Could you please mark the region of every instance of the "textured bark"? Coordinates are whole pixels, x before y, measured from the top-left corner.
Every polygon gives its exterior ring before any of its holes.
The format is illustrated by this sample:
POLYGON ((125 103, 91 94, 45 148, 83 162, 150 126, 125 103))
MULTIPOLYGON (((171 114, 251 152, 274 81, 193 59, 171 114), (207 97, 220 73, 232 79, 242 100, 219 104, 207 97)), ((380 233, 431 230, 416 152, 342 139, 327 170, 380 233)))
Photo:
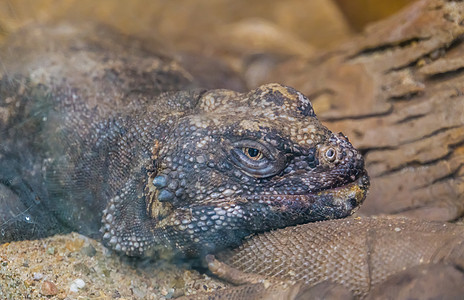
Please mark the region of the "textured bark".
POLYGON ((458 1, 420 0, 393 17, 370 26, 364 34, 337 48, 304 61, 296 60, 280 66, 264 80, 282 82, 305 92, 313 101, 319 116, 332 130, 341 131, 349 137, 351 141, 365 153, 368 168, 372 181, 371 193, 360 212, 368 214, 400 214, 434 220, 451 220, 461 217, 464 212, 464 90, 464 3, 458 1))

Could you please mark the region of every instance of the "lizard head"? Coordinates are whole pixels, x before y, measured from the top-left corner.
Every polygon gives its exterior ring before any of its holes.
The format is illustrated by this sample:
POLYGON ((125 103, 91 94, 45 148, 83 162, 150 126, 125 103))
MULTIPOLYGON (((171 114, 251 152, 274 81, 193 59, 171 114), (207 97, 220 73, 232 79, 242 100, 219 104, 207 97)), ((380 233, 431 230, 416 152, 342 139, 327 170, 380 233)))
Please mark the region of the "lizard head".
POLYGON ((215 90, 202 93, 192 113, 180 118, 171 131, 160 144, 156 157, 156 171, 150 177, 146 203, 147 214, 156 221, 156 228, 161 231, 176 248, 182 248, 184 252, 203 253, 238 244, 244 237, 253 233, 314 221, 345 217, 353 213, 365 198, 369 183, 362 156, 342 134, 334 134, 319 122, 308 99, 297 90, 277 84, 267 84, 245 94, 224 90, 215 90))

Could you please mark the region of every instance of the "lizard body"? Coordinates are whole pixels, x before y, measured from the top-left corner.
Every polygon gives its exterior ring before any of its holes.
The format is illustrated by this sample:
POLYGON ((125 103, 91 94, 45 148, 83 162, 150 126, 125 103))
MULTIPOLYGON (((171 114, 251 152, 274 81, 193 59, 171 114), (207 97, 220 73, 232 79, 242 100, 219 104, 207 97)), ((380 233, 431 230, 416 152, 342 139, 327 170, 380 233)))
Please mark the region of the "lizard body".
POLYGON ((18 236, 25 238, 38 237, 37 228, 44 235, 67 229, 90 235, 100 234, 105 244, 128 255, 144 255, 153 251, 196 256, 239 245, 242 239, 250 234, 307 222, 348 216, 363 202, 369 184, 362 157, 343 135, 332 133, 317 120, 309 100, 295 89, 277 84, 267 84, 245 94, 225 89, 211 90, 198 89, 190 74, 173 60, 143 49, 133 40, 123 43, 106 31, 95 30, 96 37, 90 37, 81 30, 67 26, 30 29, 11 39, 2 50, 4 69, 0 83, 1 105, 4 116, 0 127, 2 131, 1 181, 2 189, 12 191, 16 198, 2 202, 3 242, 18 236), (18 208, 25 208, 27 215, 14 215, 18 208), (22 43, 24 39, 38 46, 32 49, 22 43))

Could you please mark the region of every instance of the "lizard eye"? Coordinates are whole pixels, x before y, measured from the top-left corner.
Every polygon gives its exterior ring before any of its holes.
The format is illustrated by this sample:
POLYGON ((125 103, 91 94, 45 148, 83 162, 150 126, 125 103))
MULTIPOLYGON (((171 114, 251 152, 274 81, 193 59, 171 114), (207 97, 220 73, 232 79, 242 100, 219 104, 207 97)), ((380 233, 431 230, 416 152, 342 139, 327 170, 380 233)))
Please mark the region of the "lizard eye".
POLYGON ((284 169, 286 165, 286 156, 272 146, 266 143, 253 140, 242 140, 233 143, 230 155, 231 153, 230 159, 241 171, 249 175, 259 178, 263 178, 272 176, 278 173, 284 169))
POLYGON ((245 155, 251 159, 257 161, 263 159, 264 155, 263 152, 255 148, 247 147, 243 147, 242 150, 245 155))

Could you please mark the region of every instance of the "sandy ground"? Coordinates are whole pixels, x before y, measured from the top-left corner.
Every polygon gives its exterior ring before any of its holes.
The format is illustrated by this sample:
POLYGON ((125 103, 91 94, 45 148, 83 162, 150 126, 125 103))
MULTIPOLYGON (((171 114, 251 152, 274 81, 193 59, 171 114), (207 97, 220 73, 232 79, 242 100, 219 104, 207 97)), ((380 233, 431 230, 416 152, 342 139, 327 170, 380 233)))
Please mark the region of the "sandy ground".
POLYGON ((162 261, 136 260, 121 257, 105 248, 101 243, 76 233, 65 235, 60 235, 40 240, 14 242, 0 245, 0 299, 168 299, 183 295, 187 295, 200 291, 209 291, 214 289, 223 288, 226 284, 182 265, 176 265, 162 261))

